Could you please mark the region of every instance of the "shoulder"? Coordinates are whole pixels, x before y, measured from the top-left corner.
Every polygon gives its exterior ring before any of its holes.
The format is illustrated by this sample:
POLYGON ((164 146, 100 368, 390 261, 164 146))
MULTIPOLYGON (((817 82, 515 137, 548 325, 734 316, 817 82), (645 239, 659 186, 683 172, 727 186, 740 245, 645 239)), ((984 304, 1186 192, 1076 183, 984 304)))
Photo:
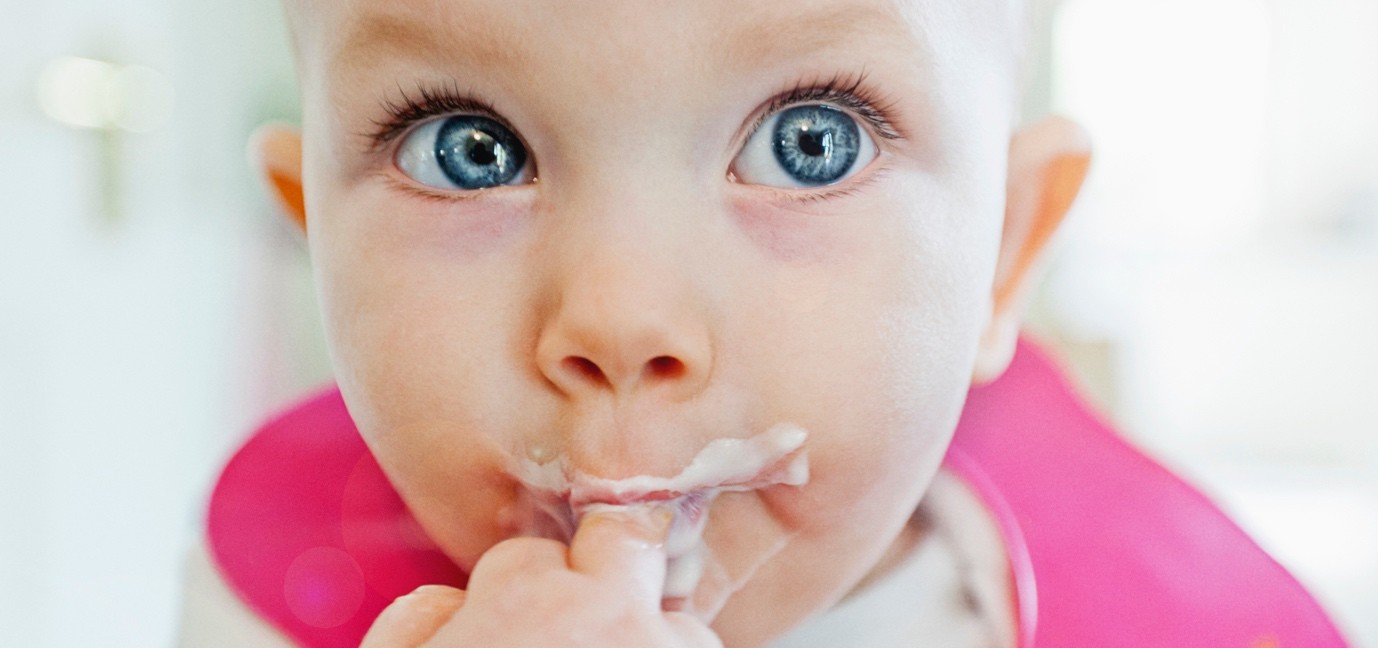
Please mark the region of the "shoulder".
POLYGON ((1008 372, 994 383, 972 391, 946 461, 982 501, 1002 530, 1020 609, 1020 636, 1026 645, 1116 645, 1129 635, 1142 645, 1202 646, 1295 645, 1326 647, 1347 645, 1313 597, 1204 495, 1118 435, 1106 421, 1087 406, 1050 357, 1022 341, 1008 372))
POLYGON ((239 601, 234 607, 281 631, 295 643, 318 647, 357 646, 379 612, 397 597, 425 584, 459 585, 464 580, 457 567, 428 539, 363 442, 337 390, 329 389, 300 401, 256 430, 230 458, 217 479, 208 502, 204 540, 189 559, 189 577, 215 584, 212 590, 239 601))

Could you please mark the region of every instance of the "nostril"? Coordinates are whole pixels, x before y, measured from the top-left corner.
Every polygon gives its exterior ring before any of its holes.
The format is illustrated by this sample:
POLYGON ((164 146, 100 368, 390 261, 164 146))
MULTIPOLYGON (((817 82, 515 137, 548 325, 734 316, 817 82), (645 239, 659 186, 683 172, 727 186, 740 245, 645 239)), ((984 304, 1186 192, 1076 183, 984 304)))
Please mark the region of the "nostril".
POLYGON ((564 358, 563 363, 570 372, 583 377, 596 384, 603 385, 610 385, 609 380, 597 364, 587 358, 575 356, 564 358))
POLYGON ((661 379, 674 379, 682 376, 685 371, 685 367, 682 361, 676 358, 669 356, 658 356, 648 361, 645 370, 650 378, 661 379))

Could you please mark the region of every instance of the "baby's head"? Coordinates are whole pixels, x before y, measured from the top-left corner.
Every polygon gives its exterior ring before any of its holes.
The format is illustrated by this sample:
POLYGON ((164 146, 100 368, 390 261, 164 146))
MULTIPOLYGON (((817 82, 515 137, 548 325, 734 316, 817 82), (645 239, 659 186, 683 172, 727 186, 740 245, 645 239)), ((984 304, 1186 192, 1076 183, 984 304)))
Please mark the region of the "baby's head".
POLYGON ((265 174, 306 229, 340 388, 367 442, 423 526, 460 566, 470 567, 487 548, 523 529, 525 485, 512 468, 524 460, 599 479, 675 475, 716 439, 754 437, 783 421, 803 428, 811 477, 805 486, 775 483, 723 493, 714 503, 705 537, 736 591, 713 623, 728 643, 757 643, 846 595, 895 541, 940 464, 970 384, 998 375, 1008 361, 1034 260, 1065 211, 1085 171, 1086 145, 1074 126, 1051 120, 1015 134, 1022 10, 1008 0, 677 0, 672 2, 513 0, 294 0, 289 3, 303 96, 303 132, 267 128, 255 141, 265 174))

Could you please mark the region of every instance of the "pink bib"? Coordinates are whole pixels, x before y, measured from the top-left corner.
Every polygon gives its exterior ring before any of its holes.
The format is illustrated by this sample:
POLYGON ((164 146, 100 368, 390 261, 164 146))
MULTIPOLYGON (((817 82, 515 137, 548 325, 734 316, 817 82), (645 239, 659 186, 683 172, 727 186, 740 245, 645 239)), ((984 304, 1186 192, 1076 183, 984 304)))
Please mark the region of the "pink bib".
MULTIPOLYGON (((1333 648, 1347 645, 1311 596, 1207 499, 1124 442, 1085 408, 1047 357, 1022 341, 1013 363, 1002 379, 971 392, 946 463, 978 492, 1001 525, 1014 574, 1021 648, 1097 647, 1248 648, 1333 648)), ((302 402, 258 430, 227 464, 211 496, 207 523, 211 553, 225 581, 256 612, 300 644, 312 647, 357 646, 378 613, 395 598, 427 582, 463 586, 465 576, 426 538, 365 447, 335 388, 302 402)))

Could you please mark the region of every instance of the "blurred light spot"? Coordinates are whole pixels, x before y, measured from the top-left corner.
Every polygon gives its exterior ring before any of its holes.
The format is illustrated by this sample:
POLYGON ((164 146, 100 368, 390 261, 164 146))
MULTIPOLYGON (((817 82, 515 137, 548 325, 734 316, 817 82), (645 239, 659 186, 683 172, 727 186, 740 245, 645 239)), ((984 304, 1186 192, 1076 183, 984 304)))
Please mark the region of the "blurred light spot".
POLYGON ((342 550, 334 547, 315 547, 304 552, 295 559, 284 574, 284 597, 289 608, 303 623, 320 628, 333 628, 348 622, 360 609, 365 595, 365 584, 361 569, 351 556, 342 550))
POLYGON ((149 67, 136 65, 123 66, 104 61, 78 57, 63 57, 50 62, 39 75, 37 92, 39 103, 44 113, 60 123, 80 128, 117 129, 135 132, 152 131, 164 124, 171 116, 174 100, 173 88, 165 75, 149 67))
POLYGON ((72 57, 64 57, 51 62, 42 72, 39 79, 38 92, 40 104, 46 114, 59 122, 77 127, 98 128, 107 126, 107 107, 117 66, 102 61, 72 57))

